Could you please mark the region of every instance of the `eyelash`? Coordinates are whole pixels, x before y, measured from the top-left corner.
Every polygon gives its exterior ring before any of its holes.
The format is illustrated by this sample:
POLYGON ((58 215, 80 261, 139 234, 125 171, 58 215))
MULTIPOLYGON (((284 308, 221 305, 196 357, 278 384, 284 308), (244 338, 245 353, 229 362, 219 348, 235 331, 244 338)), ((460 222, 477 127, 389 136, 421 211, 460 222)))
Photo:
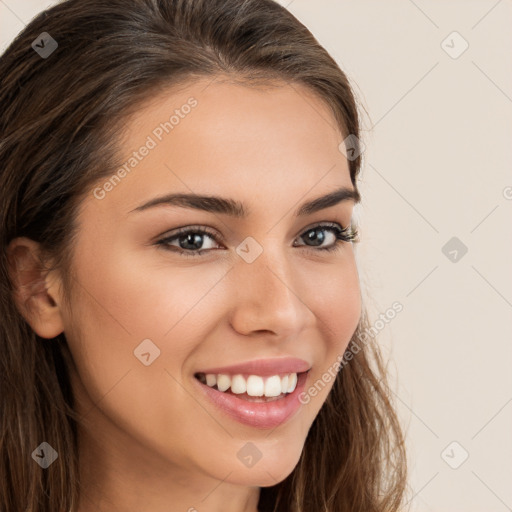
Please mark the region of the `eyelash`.
MULTIPOLYGON (((191 233, 195 234, 208 235, 217 243, 219 242, 215 233, 203 227, 196 227, 192 226, 190 227, 182 228, 172 235, 164 238, 156 242, 156 245, 161 246, 166 250, 180 254, 186 257, 197 257, 205 253, 216 249, 191 250, 187 250, 177 247, 169 245, 169 242, 191 233)), ((336 240, 333 245, 326 247, 320 247, 316 249, 313 247, 309 247, 310 250, 317 251, 334 252, 340 250, 341 243, 346 242, 359 242, 357 229, 349 227, 343 227, 336 223, 323 223, 307 229, 303 234, 317 230, 329 230, 336 234, 336 240)))

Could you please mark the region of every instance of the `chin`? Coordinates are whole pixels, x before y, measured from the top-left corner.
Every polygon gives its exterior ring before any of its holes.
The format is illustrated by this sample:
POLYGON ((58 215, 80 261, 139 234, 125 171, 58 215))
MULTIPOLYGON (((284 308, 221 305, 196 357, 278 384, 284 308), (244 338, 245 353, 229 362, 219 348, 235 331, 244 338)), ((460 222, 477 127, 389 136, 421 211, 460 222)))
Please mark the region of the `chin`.
POLYGON ((276 485, 286 479, 292 472, 296 466, 300 458, 301 450, 289 452, 285 456, 281 454, 282 450, 279 450, 267 457, 263 456, 251 467, 244 467, 243 464, 239 464, 228 479, 232 483, 245 486, 270 487, 276 485))
POLYGON ((293 470, 295 466, 290 466, 284 471, 276 471, 275 467, 273 472, 268 472, 264 469, 257 470, 254 468, 243 471, 239 471, 237 475, 232 474, 228 479, 231 483, 242 486, 253 487, 271 487, 276 485, 286 479, 293 470))

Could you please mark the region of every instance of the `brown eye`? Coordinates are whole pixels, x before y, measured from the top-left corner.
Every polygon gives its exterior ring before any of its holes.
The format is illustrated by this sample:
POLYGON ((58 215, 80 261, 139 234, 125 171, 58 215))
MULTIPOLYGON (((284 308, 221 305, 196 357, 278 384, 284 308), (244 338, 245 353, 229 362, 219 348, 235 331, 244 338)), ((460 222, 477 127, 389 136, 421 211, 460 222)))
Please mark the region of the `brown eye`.
POLYGON ((339 242, 351 242, 356 240, 358 234, 356 230, 348 227, 345 228, 338 224, 334 223, 328 223, 315 226, 307 230, 300 238, 308 241, 312 243, 312 245, 306 245, 309 247, 318 247, 318 250, 329 251, 336 250, 339 246, 339 242), (329 231, 335 235, 335 241, 330 245, 319 247, 325 242, 326 238, 325 232, 329 231))
POLYGON ((203 248, 205 238, 209 238, 216 242, 216 235, 203 227, 191 227, 178 230, 177 232, 158 241, 157 245, 161 246, 165 249, 183 254, 185 256, 199 256, 204 252, 211 250, 211 248, 203 248), (177 245, 170 244, 175 241, 177 241, 177 245))

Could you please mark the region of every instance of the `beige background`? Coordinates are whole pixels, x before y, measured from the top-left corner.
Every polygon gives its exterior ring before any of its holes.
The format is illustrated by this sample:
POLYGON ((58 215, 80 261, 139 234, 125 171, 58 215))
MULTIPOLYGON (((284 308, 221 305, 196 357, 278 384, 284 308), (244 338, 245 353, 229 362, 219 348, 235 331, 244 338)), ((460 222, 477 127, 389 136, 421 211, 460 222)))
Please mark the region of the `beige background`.
MULTIPOLYGON (((362 243, 357 247, 361 276, 374 320, 398 300, 404 309, 380 331, 381 342, 392 364, 398 408, 407 432, 411 472, 410 509, 423 512, 501 512, 512 509, 512 282, 511 212, 512 208, 512 58, 512 4, 510 0, 388 1, 282 0, 282 4, 304 22, 348 74, 366 111, 364 167, 360 186, 364 201, 359 211, 362 243), (467 254, 444 254, 441 248, 454 236, 468 248, 467 254), (467 41, 469 48, 458 56, 467 41), (467 460, 458 466, 467 452, 467 460)), ((54 2, 35 0, 0 0, 2 50, 35 14, 54 2)))

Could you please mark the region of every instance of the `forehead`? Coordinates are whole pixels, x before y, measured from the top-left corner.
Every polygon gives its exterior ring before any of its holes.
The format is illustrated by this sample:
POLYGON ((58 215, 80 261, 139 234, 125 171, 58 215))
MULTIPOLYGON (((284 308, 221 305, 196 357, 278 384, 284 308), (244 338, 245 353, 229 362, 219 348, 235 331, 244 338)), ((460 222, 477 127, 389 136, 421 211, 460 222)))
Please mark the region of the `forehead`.
POLYGON ((154 196, 166 192, 198 193, 216 195, 231 195, 250 205, 255 200, 277 201, 286 196, 293 196, 297 202, 313 187, 312 196, 341 186, 352 187, 347 160, 338 148, 342 137, 331 110, 319 97, 304 86, 296 84, 278 83, 257 86, 223 81, 212 81, 210 77, 176 89, 165 91, 146 101, 125 123, 122 141, 121 161, 128 164, 122 178, 109 191, 105 199, 111 205, 127 212, 154 196))

